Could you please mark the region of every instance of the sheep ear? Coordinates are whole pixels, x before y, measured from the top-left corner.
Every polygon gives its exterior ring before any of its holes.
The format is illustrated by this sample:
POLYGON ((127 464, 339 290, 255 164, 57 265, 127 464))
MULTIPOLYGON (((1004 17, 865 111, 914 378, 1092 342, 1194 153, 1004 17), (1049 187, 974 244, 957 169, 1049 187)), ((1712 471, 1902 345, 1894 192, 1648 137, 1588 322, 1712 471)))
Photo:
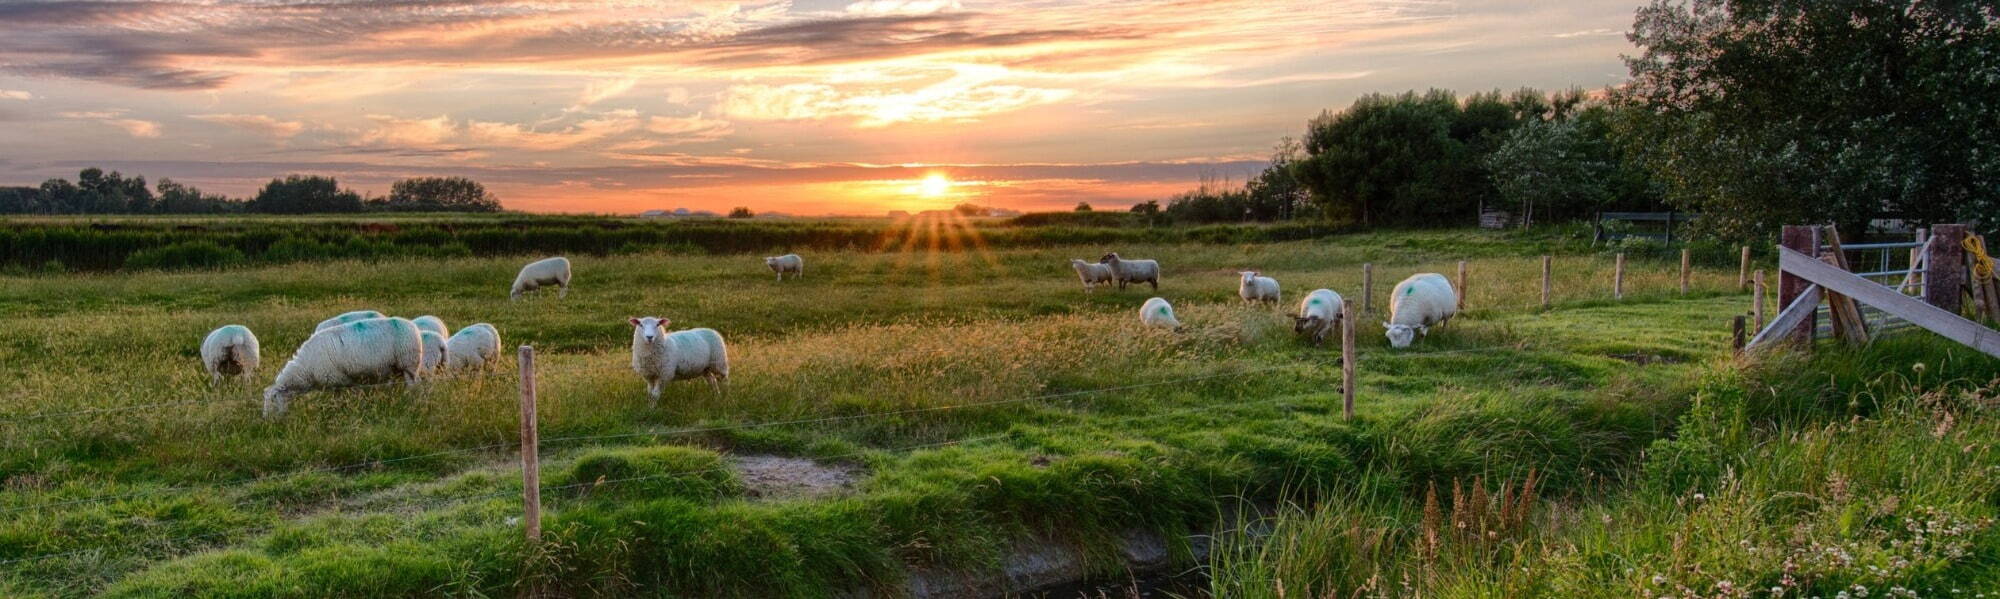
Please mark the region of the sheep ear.
POLYGON ((641 320, 636 317, 632 317, 628 319, 630 323, 635 326, 641 324, 641 320))
POLYGON ((1390 323, 1386 321, 1385 321, 1381 323, 1384 328, 1386 329, 1391 327, 1390 323))
POLYGON ((659 320, 658 327, 664 329, 670 325, 672 320, 663 318, 659 320))

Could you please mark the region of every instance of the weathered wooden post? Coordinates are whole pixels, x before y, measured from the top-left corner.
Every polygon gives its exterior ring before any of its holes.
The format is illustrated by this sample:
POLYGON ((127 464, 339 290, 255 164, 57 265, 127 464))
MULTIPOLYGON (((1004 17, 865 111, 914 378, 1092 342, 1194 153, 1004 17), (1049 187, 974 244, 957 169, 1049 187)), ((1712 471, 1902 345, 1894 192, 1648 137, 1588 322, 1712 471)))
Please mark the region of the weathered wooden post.
POLYGON ((1960 224, 1939 224, 1932 227, 1931 239, 1926 256, 1926 275, 1923 279, 1923 287, 1926 301, 1932 305, 1958 315, 1963 307, 1962 298, 1966 281, 1964 250, 1962 245, 1967 233, 1967 226, 1960 224))
POLYGON ((1551 307, 1552 291, 1552 256, 1545 254, 1542 258, 1541 303, 1542 310, 1547 310, 1551 307))
POLYGON ((1743 315, 1738 315, 1733 318, 1732 328, 1733 334, 1733 348, 1736 353, 1741 353, 1746 343, 1746 319, 1743 315))
POLYGON ((1363 290, 1363 312, 1373 314, 1372 304, 1373 292, 1372 274, 1373 272, 1372 263, 1365 263, 1362 265, 1363 275, 1363 280, 1362 284, 1363 290))
POLYGON ((1748 246, 1742 246, 1740 252, 1739 281, 1739 291, 1745 290, 1749 290, 1749 279, 1751 259, 1751 248, 1748 246))
POLYGON ((1622 285, 1625 266, 1625 256, 1622 252, 1615 255, 1613 290, 1614 292, 1614 299, 1618 299, 1622 300, 1622 285))
POLYGON ((521 411, 521 458, 524 499, 524 509, 523 522, 527 539, 532 543, 538 543, 541 536, 539 496, 538 433, 536 398, 536 377, 533 347, 523 344, 519 347, 518 364, 520 371, 521 411))
POLYGON ((1760 269, 1754 273, 1753 307, 1752 311, 1756 330, 1761 332, 1765 325, 1765 299, 1767 292, 1767 288, 1764 271, 1760 269))
POLYGON ((1352 304, 1342 303, 1342 376, 1343 416, 1350 421, 1354 415, 1356 365, 1355 330, 1358 324, 1352 304))
POLYGON ((1462 260, 1457 263, 1457 276, 1456 311, 1461 312, 1465 311, 1466 297, 1468 293, 1467 282, 1467 262, 1462 260))
POLYGON ((1690 291, 1690 270, 1691 266, 1690 253, 1689 249, 1683 248, 1680 253, 1680 294, 1685 295, 1690 291))
MULTIPOLYGON (((1818 257, 1819 231, 1818 226, 1802 225, 1788 225, 1783 227, 1781 235, 1781 245, 1812 257, 1818 257)), ((1779 296, 1777 305, 1781 311, 1789 306, 1811 284, 1803 279, 1781 269, 1779 277, 1779 296)), ((1816 325, 1816 314, 1808 314, 1789 336, 1805 343, 1811 343, 1816 325)))

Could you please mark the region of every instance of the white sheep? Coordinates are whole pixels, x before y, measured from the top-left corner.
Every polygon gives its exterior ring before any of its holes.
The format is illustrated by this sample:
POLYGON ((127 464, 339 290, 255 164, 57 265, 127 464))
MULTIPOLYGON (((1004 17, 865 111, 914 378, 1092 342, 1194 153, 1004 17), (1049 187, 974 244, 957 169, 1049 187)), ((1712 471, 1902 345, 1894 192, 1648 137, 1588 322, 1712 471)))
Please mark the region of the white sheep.
POLYGON ((1309 334, 1314 344, 1322 344, 1337 326, 1343 326, 1342 317, 1343 298, 1335 292, 1322 288, 1310 292, 1301 303, 1298 314, 1294 316, 1296 333, 1309 334))
POLYGON ((724 339, 715 331, 704 327, 668 333, 665 328, 672 322, 668 319, 649 317, 628 319, 634 327, 632 342, 632 367, 646 381, 653 406, 657 407, 662 384, 676 380, 706 377, 715 393, 721 394, 728 377, 728 358, 724 339))
POLYGON ((339 325, 362 320, 386 317, 383 313, 372 310, 358 310, 344 313, 324 320, 316 325, 315 332, 339 325))
POLYGON ((1239 295, 1246 303, 1261 302, 1268 302, 1275 304, 1280 301, 1280 285, 1274 278, 1263 276, 1257 271, 1240 271, 1241 279, 1239 286, 1239 295))
POLYGON ((424 361, 424 348, 417 328, 411 321, 401 318, 382 318, 357 321, 328 328, 315 333, 303 343, 264 392, 263 414, 267 417, 281 415, 286 411, 289 399, 297 394, 314 389, 348 386, 400 378, 413 385, 420 380, 424 361))
POLYGON ((781 256, 769 257, 764 258, 765 265, 777 274, 777 281, 782 282, 786 274, 793 274, 795 279, 803 276, 803 259, 796 254, 786 254, 781 256))
POLYGON ((564 257, 552 257, 527 264, 520 271, 512 286, 509 299, 519 299, 524 293, 551 285, 559 286, 558 298, 565 298, 571 282, 571 269, 569 261, 564 257))
POLYGON ((422 372, 427 376, 435 375, 443 365, 448 354, 446 338, 434 331, 419 329, 419 335, 423 350, 421 366, 422 372))
POLYGON ((1157 291, 1160 272, 1159 264, 1154 260, 1123 260, 1117 253, 1113 252, 1107 254, 1100 259, 1100 263, 1109 265, 1112 269, 1119 289, 1123 290, 1128 284, 1135 284, 1139 282, 1146 282, 1150 284, 1152 289, 1157 291))
POLYGON ((212 378, 212 383, 218 383, 226 376, 241 376, 247 379, 254 377, 260 363, 260 345, 258 339, 247 327, 231 324, 216 329, 206 336, 200 347, 200 353, 204 367, 212 378))
POLYGON ((427 331, 436 333, 441 337, 448 338, 451 334, 445 323, 441 318, 431 315, 423 315, 411 320, 418 327, 420 331, 427 331))
POLYGON ((501 348, 500 337, 495 327, 487 323, 479 323, 463 328, 446 340, 445 346, 446 350, 444 361, 445 369, 455 371, 476 368, 490 368, 499 362, 501 348))
POLYGON ((1182 325, 1176 318, 1168 301, 1160 297, 1153 297, 1144 302, 1140 310, 1141 323, 1147 326, 1169 328, 1177 331, 1181 329, 1182 325))
POLYGON ((1412 276, 1397 284, 1393 290, 1390 302, 1391 317, 1389 321, 1383 323, 1385 334, 1393 347, 1400 348, 1407 347, 1418 334, 1427 334, 1429 326, 1446 324, 1455 314, 1457 296, 1450 283, 1443 275, 1435 273, 1420 273, 1412 276))
POLYGON ((1108 264, 1092 263, 1079 259, 1072 259, 1071 264, 1081 280, 1087 293, 1094 293, 1094 287, 1099 284, 1111 284, 1114 279, 1114 271, 1108 264))

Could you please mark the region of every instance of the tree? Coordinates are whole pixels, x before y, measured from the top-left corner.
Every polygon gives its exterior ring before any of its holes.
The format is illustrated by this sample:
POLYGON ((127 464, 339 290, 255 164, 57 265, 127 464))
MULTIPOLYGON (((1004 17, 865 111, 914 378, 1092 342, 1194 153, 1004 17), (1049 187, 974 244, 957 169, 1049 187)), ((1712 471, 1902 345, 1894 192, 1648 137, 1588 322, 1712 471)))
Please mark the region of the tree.
POLYGON ((727 217, 734 219, 748 219, 754 217, 754 213, 749 207, 735 207, 728 213, 727 217))
POLYGON ((0 188, 0 214, 23 214, 37 212, 39 201, 39 189, 34 187, 27 187, 5 186, 0 188))
POLYGON ((2000 102, 2000 77, 1993 76, 2000 51, 2000 16, 1989 3, 1904 0, 1657 0, 1638 12, 1630 37, 1641 52, 1626 59, 1632 78, 1623 98, 1641 109, 1616 122, 1623 144, 1646 164, 1676 206, 1704 215, 1696 224, 1715 234, 1734 237, 1766 235, 1782 224, 1834 221, 1853 230, 1881 217, 1903 217, 1920 223, 1970 219, 2000 213, 2000 152, 2000 102))
POLYGON ((1073 211, 1078 212, 1092 212, 1092 207, 1086 202, 1079 202, 1073 211))
POLYGON ((340 189, 335 178, 325 176, 292 174, 282 179, 274 179, 265 185, 249 203, 247 209, 252 212, 290 214, 361 212, 364 208, 362 198, 353 191, 340 189))
POLYGON ((1515 215, 1524 228, 1538 216, 1544 219, 1586 215, 1609 198, 1607 175, 1611 165, 1590 155, 1583 133, 1574 121, 1563 119, 1552 121, 1533 121, 1510 132, 1495 151, 1483 160, 1504 200, 1519 207, 1515 215), (1544 213, 1537 215, 1536 203, 1541 205, 1544 213))
POLYGON ((990 209, 984 206, 972 203, 960 203, 952 209, 961 216, 970 217, 975 217, 990 215, 990 209))
POLYGON ((181 214, 239 212, 243 208, 242 203, 220 195, 204 194, 200 189, 190 186, 184 185, 167 178, 163 178, 157 183, 159 211, 163 213, 181 214))
POLYGON ((417 177, 399 180, 392 184, 390 194, 379 206, 385 209, 400 211, 415 211, 498 212, 501 207, 496 197, 489 193, 480 183, 465 177, 417 177))

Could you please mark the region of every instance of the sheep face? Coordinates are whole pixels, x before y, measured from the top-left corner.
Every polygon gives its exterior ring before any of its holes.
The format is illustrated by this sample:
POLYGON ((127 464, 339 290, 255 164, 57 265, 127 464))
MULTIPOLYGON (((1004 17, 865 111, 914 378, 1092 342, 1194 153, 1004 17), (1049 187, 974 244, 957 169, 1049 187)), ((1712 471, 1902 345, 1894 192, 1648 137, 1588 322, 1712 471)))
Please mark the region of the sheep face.
POLYGON ((767 267, 777 268, 777 257, 766 257, 763 259, 767 267))
POLYGON ((1108 253, 1101 258, 1099 262, 1105 264, 1116 264, 1121 258, 1114 252, 1111 253, 1108 253))
POLYGON ((1322 320, 1320 316, 1305 316, 1303 317, 1295 316, 1295 333, 1305 333, 1311 331, 1316 331, 1320 328, 1320 324, 1322 320))
POLYGON ((1241 281, 1243 285, 1250 285, 1259 274, 1259 271, 1238 271, 1241 276, 1241 281))
POLYGON ((651 317, 635 317, 628 319, 630 323, 637 328, 637 334, 648 343, 653 342, 665 336, 665 328, 671 323, 670 319, 651 317))
POLYGON ((262 410, 263 416, 267 418, 282 414, 287 409, 287 402, 290 392, 277 384, 266 388, 264 392, 262 410))
POLYGON ((1417 335, 1428 332, 1424 326, 1393 324, 1384 322, 1385 334, 1393 348, 1407 348, 1417 335))

